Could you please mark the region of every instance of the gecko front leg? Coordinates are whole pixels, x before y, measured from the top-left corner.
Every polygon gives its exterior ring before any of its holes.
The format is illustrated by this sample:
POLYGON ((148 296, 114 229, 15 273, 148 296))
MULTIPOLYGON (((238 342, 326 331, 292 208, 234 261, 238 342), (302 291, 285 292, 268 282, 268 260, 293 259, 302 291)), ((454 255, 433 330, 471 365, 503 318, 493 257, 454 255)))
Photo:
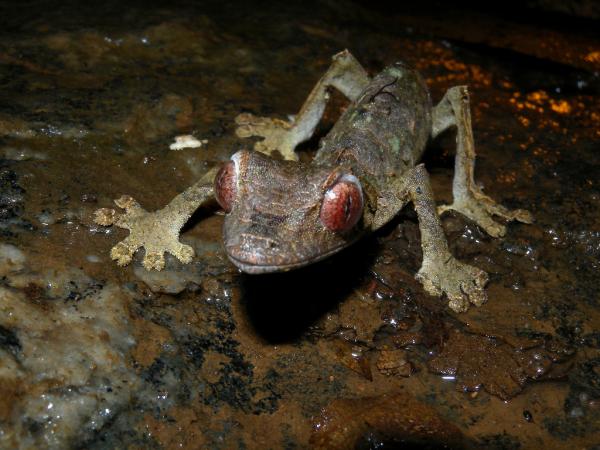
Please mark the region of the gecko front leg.
POLYGON ((160 210, 152 212, 145 211, 131 196, 123 196, 115 201, 116 205, 126 211, 121 213, 109 208, 103 208, 96 210, 94 220, 97 224, 105 226, 115 225, 130 231, 130 235, 114 246, 110 253, 112 259, 116 260, 118 265, 123 266, 130 263, 135 252, 142 247, 146 250, 142 263, 146 270, 162 270, 165 265, 164 253, 167 252, 173 255, 184 264, 191 262, 194 255, 193 247, 179 242, 179 233, 181 229, 197 208, 214 196, 213 180, 217 169, 212 169, 203 176, 200 180, 185 191, 177 196, 166 206, 160 210))
POLYGON ((530 212, 520 209, 510 210, 496 202, 484 193, 474 180, 475 152, 470 112, 468 91, 466 86, 458 86, 449 89, 442 100, 433 110, 432 138, 449 128, 455 127, 457 135, 456 140, 457 144, 455 162, 455 170, 453 182, 453 203, 449 205, 443 205, 438 208, 438 213, 441 214, 448 210, 454 210, 464 215, 474 221, 490 235, 494 237, 500 237, 505 234, 506 228, 503 224, 496 222, 492 216, 496 216, 508 220, 516 220, 526 223, 530 223, 534 220, 530 212))
POLYGON ((487 299, 484 287, 488 280, 487 274, 482 270, 459 261, 450 253, 436 208, 428 174, 423 164, 420 164, 406 174, 404 184, 400 189, 400 196, 408 196, 414 205, 418 217, 423 257, 422 265, 416 276, 430 295, 440 296, 443 292, 447 296, 450 308, 456 312, 465 312, 471 303, 477 306, 482 305, 487 299))
POLYGON ((331 66, 315 86, 300 110, 293 120, 287 121, 265 117, 257 117, 248 113, 239 114, 235 120, 238 127, 235 133, 242 138, 257 136, 265 138, 254 145, 255 150, 269 155, 277 149, 286 160, 297 160, 298 158, 294 151, 296 146, 310 138, 322 116, 329 98, 329 88, 333 87, 354 102, 369 83, 369 78, 365 70, 347 49, 333 56, 331 66))

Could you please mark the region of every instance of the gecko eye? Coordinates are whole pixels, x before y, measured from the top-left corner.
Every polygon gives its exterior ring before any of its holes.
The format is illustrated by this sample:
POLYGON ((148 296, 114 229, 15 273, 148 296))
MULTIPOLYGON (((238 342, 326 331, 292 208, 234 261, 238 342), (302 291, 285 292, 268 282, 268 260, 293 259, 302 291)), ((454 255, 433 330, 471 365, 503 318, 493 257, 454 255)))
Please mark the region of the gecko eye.
POLYGON ((363 205, 363 195, 360 183, 356 177, 352 175, 343 175, 325 193, 321 207, 320 214, 320 219, 323 225, 328 229, 334 232, 345 232, 351 229, 358 221, 362 215, 363 205))
POLYGON ((230 212, 237 193, 236 167, 233 161, 229 161, 221 168, 215 177, 214 184, 215 196, 217 201, 226 213, 230 212))

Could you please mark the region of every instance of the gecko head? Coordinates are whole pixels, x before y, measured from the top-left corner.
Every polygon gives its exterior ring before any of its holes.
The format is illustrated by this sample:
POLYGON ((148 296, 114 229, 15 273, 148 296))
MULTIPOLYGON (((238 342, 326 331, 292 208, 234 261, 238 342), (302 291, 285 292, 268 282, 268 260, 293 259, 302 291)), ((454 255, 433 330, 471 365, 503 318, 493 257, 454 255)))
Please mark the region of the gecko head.
POLYGON ((273 159, 261 153, 242 150, 233 155, 230 161, 224 165, 215 178, 215 196, 226 213, 224 224, 224 244, 229 259, 242 271, 253 274, 285 271, 301 267, 325 258, 350 245, 364 233, 366 221, 370 220, 364 206, 365 201, 360 181, 349 170, 315 166, 273 159))

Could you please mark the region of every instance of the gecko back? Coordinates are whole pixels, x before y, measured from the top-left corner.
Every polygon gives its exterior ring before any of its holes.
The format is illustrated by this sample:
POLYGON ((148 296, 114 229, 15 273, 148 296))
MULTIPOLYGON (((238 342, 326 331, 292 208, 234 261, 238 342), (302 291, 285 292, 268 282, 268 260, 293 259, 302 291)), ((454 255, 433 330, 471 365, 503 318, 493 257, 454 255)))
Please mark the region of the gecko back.
POLYGON ((329 133, 321 142, 320 148, 314 162, 320 165, 350 165, 357 171, 357 175, 362 176, 379 185, 386 183, 387 177, 400 175, 417 164, 422 155, 428 140, 431 128, 431 99, 423 78, 413 69, 402 63, 395 63, 373 78, 356 102, 350 105, 329 133))

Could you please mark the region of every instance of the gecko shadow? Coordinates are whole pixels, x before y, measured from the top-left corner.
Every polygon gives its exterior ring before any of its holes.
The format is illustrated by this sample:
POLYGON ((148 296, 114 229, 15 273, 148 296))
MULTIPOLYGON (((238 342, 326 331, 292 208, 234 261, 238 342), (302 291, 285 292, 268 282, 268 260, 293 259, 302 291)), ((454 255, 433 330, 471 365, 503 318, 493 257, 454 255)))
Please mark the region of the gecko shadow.
POLYGON ((257 334, 271 344, 292 342, 306 336, 312 326, 327 313, 336 309, 368 275, 368 268, 372 265, 378 245, 375 237, 362 240, 337 254, 318 263, 289 272, 260 275, 241 274, 240 286, 242 291, 241 302, 247 317, 257 334))

